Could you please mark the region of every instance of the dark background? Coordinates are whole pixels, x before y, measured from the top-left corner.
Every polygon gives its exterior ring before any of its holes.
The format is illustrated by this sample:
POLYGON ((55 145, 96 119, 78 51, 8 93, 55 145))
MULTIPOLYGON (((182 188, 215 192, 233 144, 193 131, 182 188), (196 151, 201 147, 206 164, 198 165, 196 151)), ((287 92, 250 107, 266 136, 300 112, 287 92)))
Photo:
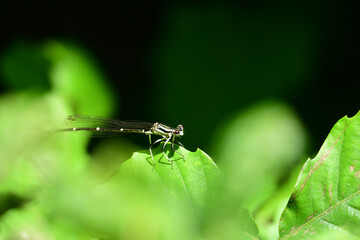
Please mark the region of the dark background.
MULTIPOLYGON (((345 115, 352 116, 359 110, 359 13, 354 1, 258 1, 249 3, 225 1, 122 1, 118 3, 78 1, 2 1, 0 8, 0 53, 5 51, 15 41, 22 39, 35 42, 50 39, 71 39, 81 44, 93 55, 108 78, 122 106, 115 115, 125 119, 134 119, 165 122, 175 126, 180 122, 184 124, 188 138, 184 137, 183 143, 191 148, 200 147, 206 149, 214 125, 217 129, 223 120, 251 104, 263 99, 279 99, 286 102, 295 109, 311 136, 313 152, 317 150, 336 121, 345 115)), ((6 84, 0 82, 2 93, 11 90, 6 84)))

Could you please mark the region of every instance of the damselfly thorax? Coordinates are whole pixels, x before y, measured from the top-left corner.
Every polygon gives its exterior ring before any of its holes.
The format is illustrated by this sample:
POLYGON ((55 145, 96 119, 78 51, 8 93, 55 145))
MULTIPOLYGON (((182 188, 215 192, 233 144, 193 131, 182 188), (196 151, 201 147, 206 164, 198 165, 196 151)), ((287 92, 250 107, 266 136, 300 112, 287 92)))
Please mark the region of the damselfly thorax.
POLYGON ((154 166, 155 162, 152 151, 153 146, 158 143, 165 142, 161 148, 161 152, 169 162, 173 165, 173 161, 165 154, 164 150, 167 143, 171 142, 171 149, 181 155, 185 161, 183 154, 179 153, 174 147, 175 142, 183 147, 183 146, 175 137, 184 135, 183 125, 179 124, 176 128, 172 128, 166 125, 162 124, 158 122, 154 123, 143 122, 139 121, 132 121, 116 120, 93 116, 81 115, 70 115, 65 119, 65 123, 69 128, 59 129, 52 132, 77 131, 82 131, 91 133, 92 136, 97 137, 102 137, 115 136, 120 135, 126 133, 139 133, 144 134, 149 136, 149 142, 150 144, 149 149, 154 166), (153 142, 151 138, 152 135, 160 136, 160 138, 153 142))

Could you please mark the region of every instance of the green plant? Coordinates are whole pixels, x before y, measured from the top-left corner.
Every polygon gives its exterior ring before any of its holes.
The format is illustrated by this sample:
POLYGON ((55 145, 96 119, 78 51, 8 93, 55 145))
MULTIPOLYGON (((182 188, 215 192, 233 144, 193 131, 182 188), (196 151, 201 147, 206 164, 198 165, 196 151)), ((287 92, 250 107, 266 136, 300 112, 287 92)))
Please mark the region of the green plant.
POLYGON ((185 158, 174 152, 169 143, 165 148, 166 153, 174 162, 173 167, 162 154, 160 147, 154 148, 155 167, 148 150, 142 150, 125 140, 102 140, 90 153, 86 150, 89 140, 88 136, 74 133, 43 134, 48 130, 62 128, 60 119, 76 110, 92 114, 106 116, 114 108, 111 94, 102 83, 102 76, 84 54, 72 45, 56 42, 52 42, 30 51, 35 59, 41 59, 26 74, 16 73, 23 51, 15 51, 5 62, 6 76, 26 81, 26 76, 35 68, 33 79, 42 71, 40 84, 47 81, 44 72, 49 72, 50 85, 48 90, 31 89, 31 84, 15 84, 14 89, 25 86, 24 90, 1 96, 0 101, 0 126, 5 126, 0 132, 0 239, 195 239, 329 239, 360 238, 359 190, 360 182, 360 152, 358 148, 360 133, 360 113, 351 118, 344 117, 335 125, 315 158, 307 160, 301 171, 301 159, 305 151, 306 134, 298 118, 287 105, 273 101, 267 101, 248 108, 240 114, 221 124, 215 138, 214 157, 218 165, 200 148, 193 152, 181 147, 177 149, 185 158), (85 85, 87 90, 79 91, 85 85))

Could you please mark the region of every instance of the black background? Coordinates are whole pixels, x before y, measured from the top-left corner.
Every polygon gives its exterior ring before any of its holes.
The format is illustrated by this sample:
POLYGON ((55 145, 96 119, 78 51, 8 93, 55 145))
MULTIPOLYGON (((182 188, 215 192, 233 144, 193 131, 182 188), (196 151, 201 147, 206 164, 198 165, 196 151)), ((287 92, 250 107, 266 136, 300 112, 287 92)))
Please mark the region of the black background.
MULTIPOLYGON (((166 1, 123 1, 117 2, 61 1, 2 1, 0 9, 0 52, 5 51, 14 40, 23 39, 34 42, 53 38, 74 39, 84 45, 95 57, 103 70, 111 81, 110 85, 117 91, 121 102, 121 115, 126 116, 130 119, 153 119, 157 116, 148 117, 152 114, 152 104, 151 100, 154 93, 152 84, 153 78, 150 68, 149 59, 149 50, 159 34, 163 32, 166 25, 166 16, 171 9, 187 4, 206 7, 210 3, 205 1, 172 2, 166 1)), ((351 116, 357 113, 360 107, 359 60, 359 19, 359 13, 354 1, 303 1, 289 3, 285 1, 281 2, 256 1, 251 3, 227 2, 234 8, 255 10, 270 12, 278 11, 284 14, 296 10, 307 16, 315 27, 318 40, 314 49, 315 63, 308 82, 300 86, 298 91, 281 97, 295 107, 301 118, 304 122, 313 139, 313 150, 318 149, 335 122, 345 115, 351 116)), ((7 91, 6 87, 2 84, 1 92, 7 91)))

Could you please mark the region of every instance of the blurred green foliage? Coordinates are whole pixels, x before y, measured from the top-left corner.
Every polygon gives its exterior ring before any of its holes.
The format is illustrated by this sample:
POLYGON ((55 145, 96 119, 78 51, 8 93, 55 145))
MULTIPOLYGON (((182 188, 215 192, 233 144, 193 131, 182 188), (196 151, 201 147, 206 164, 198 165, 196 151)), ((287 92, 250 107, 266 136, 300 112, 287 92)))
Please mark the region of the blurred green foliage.
POLYGON ((69 43, 65 44, 59 42, 53 41, 48 43, 44 47, 44 54, 52 63, 49 72, 50 80, 53 86, 53 90, 63 98, 70 102, 70 104, 73 110, 79 113, 85 113, 89 115, 96 115, 107 116, 111 114, 117 106, 116 98, 108 85, 103 83, 107 81, 106 79, 90 55, 77 46, 69 43))
POLYGON ((233 189, 235 194, 242 198, 243 204, 252 210, 254 210, 277 189, 283 178, 286 171, 295 165, 299 158, 301 158, 305 149, 306 136, 304 130, 293 111, 287 106, 278 102, 271 101, 260 103, 249 108, 244 112, 236 116, 231 117, 229 121, 223 123, 223 127, 214 139, 215 158, 219 161, 222 171, 227 174, 230 188, 233 189))
MULTIPOLYGON (((194 153, 179 149, 185 157, 185 161, 175 154, 170 155, 175 163, 173 169, 167 162, 162 163, 160 149, 154 149, 155 159, 158 164, 154 167, 149 162, 150 156, 148 152, 137 153, 116 171, 112 167, 117 166, 127 157, 125 153, 134 149, 129 143, 118 141, 112 142, 94 149, 94 159, 86 152, 86 146, 89 140, 86 135, 59 133, 51 134, 47 131, 63 127, 59 119, 76 111, 89 111, 93 114, 108 115, 114 104, 105 104, 112 96, 96 66, 88 60, 88 56, 72 44, 51 41, 40 46, 35 46, 38 56, 50 62, 47 70, 50 89, 40 92, 29 87, 0 96, 0 124, 8 127, 0 133, 1 156, 0 161, 0 197, 1 201, 0 236, 4 239, 97 239, 192 239, 211 234, 208 238, 216 238, 216 234, 221 235, 230 227, 236 231, 238 235, 257 236, 257 229, 249 212, 244 209, 232 214, 232 218, 215 231, 209 228, 218 219, 214 217, 220 214, 218 208, 208 207, 213 205, 213 194, 220 189, 219 180, 220 172, 210 157, 200 150, 194 153), (104 157, 109 168, 99 167, 104 157), (243 227, 240 223, 247 223, 243 227)), ((21 54, 14 57, 14 62, 22 63, 21 54)), ((15 50, 24 48, 23 44, 13 46, 15 50)), ((13 56, 3 55, 4 62, 13 56)), ((18 81, 25 81, 26 77, 22 76, 18 81)), ((230 233, 229 238, 234 235, 230 233)))
MULTIPOLYGON (((226 59, 225 53, 234 49, 220 50, 213 46, 208 63, 215 68, 207 76, 191 75, 183 69, 177 70, 170 60, 165 68, 170 79, 175 76, 177 80, 163 84, 161 77, 157 86, 180 87, 186 91, 192 91, 191 78, 225 78, 214 85, 204 85, 204 91, 213 87, 218 89, 219 95, 201 99, 209 103, 209 109, 200 109, 192 103, 192 97, 182 98, 187 104, 181 105, 173 94, 172 101, 158 102, 159 109, 166 108, 172 103, 194 120, 188 123, 189 132, 204 123, 217 129, 212 138, 203 139, 204 135, 186 134, 194 142, 204 141, 212 144, 211 148, 219 168, 207 154, 199 149, 193 153, 181 147, 177 148, 185 159, 172 151, 170 145, 164 149, 174 162, 173 167, 162 155, 159 148, 154 149, 156 166, 152 165, 151 157, 148 150, 138 151, 128 158, 139 147, 126 140, 104 140, 88 152, 89 137, 70 133, 48 134, 50 130, 63 128, 61 119, 70 114, 78 113, 110 117, 116 107, 116 99, 98 65, 85 50, 72 43, 53 40, 42 44, 16 43, 1 57, 2 78, 10 91, 0 96, 0 126, 5 126, 0 132, 0 239, 221 239, 276 239, 279 235, 278 231, 280 216, 291 194, 307 144, 306 132, 295 112, 290 106, 280 101, 261 101, 230 116, 215 125, 211 116, 224 114, 221 104, 229 104, 233 107, 245 104, 251 88, 239 91, 236 87, 231 94, 224 92, 222 86, 239 80, 227 71, 241 72, 248 71, 243 77, 252 75, 256 68, 257 58, 247 63, 229 58, 226 64, 214 58, 226 59), (27 65, 23 74, 18 72, 23 65, 27 65), (174 82, 188 87, 170 86, 174 82), (205 111, 196 115, 194 111, 205 111)), ((305 66, 306 53, 300 60, 284 61, 289 65, 285 73, 279 68, 261 66, 265 72, 257 72, 250 80, 253 89, 257 86, 255 79, 267 77, 270 89, 284 92, 286 79, 296 76, 305 66)), ((242 46, 251 40, 242 38, 242 34, 223 29, 224 34, 235 34, 233 41, 239 41, 238 53, 250 57, 254 49, 245 51, 242 46)), ((180 31, 184 27, 196 30, 192 15, 180 14, 184 18, 178 18, 180 31)), ((300 47, 308 44, 297 38, 295 30, 289 33, 288 41, 297 42, 300 47)), ((180 52, 164 51, 168 54, 185 55, 177 61, 186 61, 185 45, 180 52)), ((199 67, 206 70, 197 60, 187 61, 195 72, 199 67)), ((203 46, 201 54, 205 54, 211 46, 203 46)), ((209 30, 209 38, 216 39, 222 36, 213 36, 209 30)), ((265 31, 260 22, 255 24, 265 31)), ((282 57, 286 58, 288 53, 284 51, 282 57)), ((230 9, 223 9, 225 16, 230 9)), ((211 17, 219 17, 215 11, 211 17)), ((235 20, 230 16, 226 21, 235 20)))
MULTIPOLYGON (((296 115, 291 108, 283 103, 275 101, 266 101, 252 106, 235 116, 230 117, 222 123, 222 127, 215 136, 213 142, 214 156, 219 162, 219 167, 227 177, 227 181, 226 185, 230 189, 228 198, 235 204, 239 204, 251 210, 254 214, 255 219, 258 224, 268 222, 260 231, 270 231, 272 237, 277 236, 277 224, 271 224, 278 222, 282 210, 285 205, 291 191, 294 183, 294 179, 290 177, 290 189, 286 180, 289 176, 287 173, 298 164, 298 160, 303 156, 305 150, 306 138, 305 130, 299 121, 296 115), (272 213, 264 215, 264 211, 272 213), (272 229, 264 230, 271 227, 272 229), (276 200, 274 204, 274 197, 276 200)), ((261 234, 268 235, 269 233, 261 232, 260 236, 265 237, 261 234)), ((293 170, 297 171, 300 169, 296 168, 293 170)))
POLYGON ((44 58, 42 51, 41 46, 24 41, 16 42, 4 52, 1 61, 1 69, 2 81, 5 86, 10 89, 15 90, 33 90, 33 89, 41 91, 49 90, 50 84, 48 76, 48 72, 50 65, 49 59, 44 58))

